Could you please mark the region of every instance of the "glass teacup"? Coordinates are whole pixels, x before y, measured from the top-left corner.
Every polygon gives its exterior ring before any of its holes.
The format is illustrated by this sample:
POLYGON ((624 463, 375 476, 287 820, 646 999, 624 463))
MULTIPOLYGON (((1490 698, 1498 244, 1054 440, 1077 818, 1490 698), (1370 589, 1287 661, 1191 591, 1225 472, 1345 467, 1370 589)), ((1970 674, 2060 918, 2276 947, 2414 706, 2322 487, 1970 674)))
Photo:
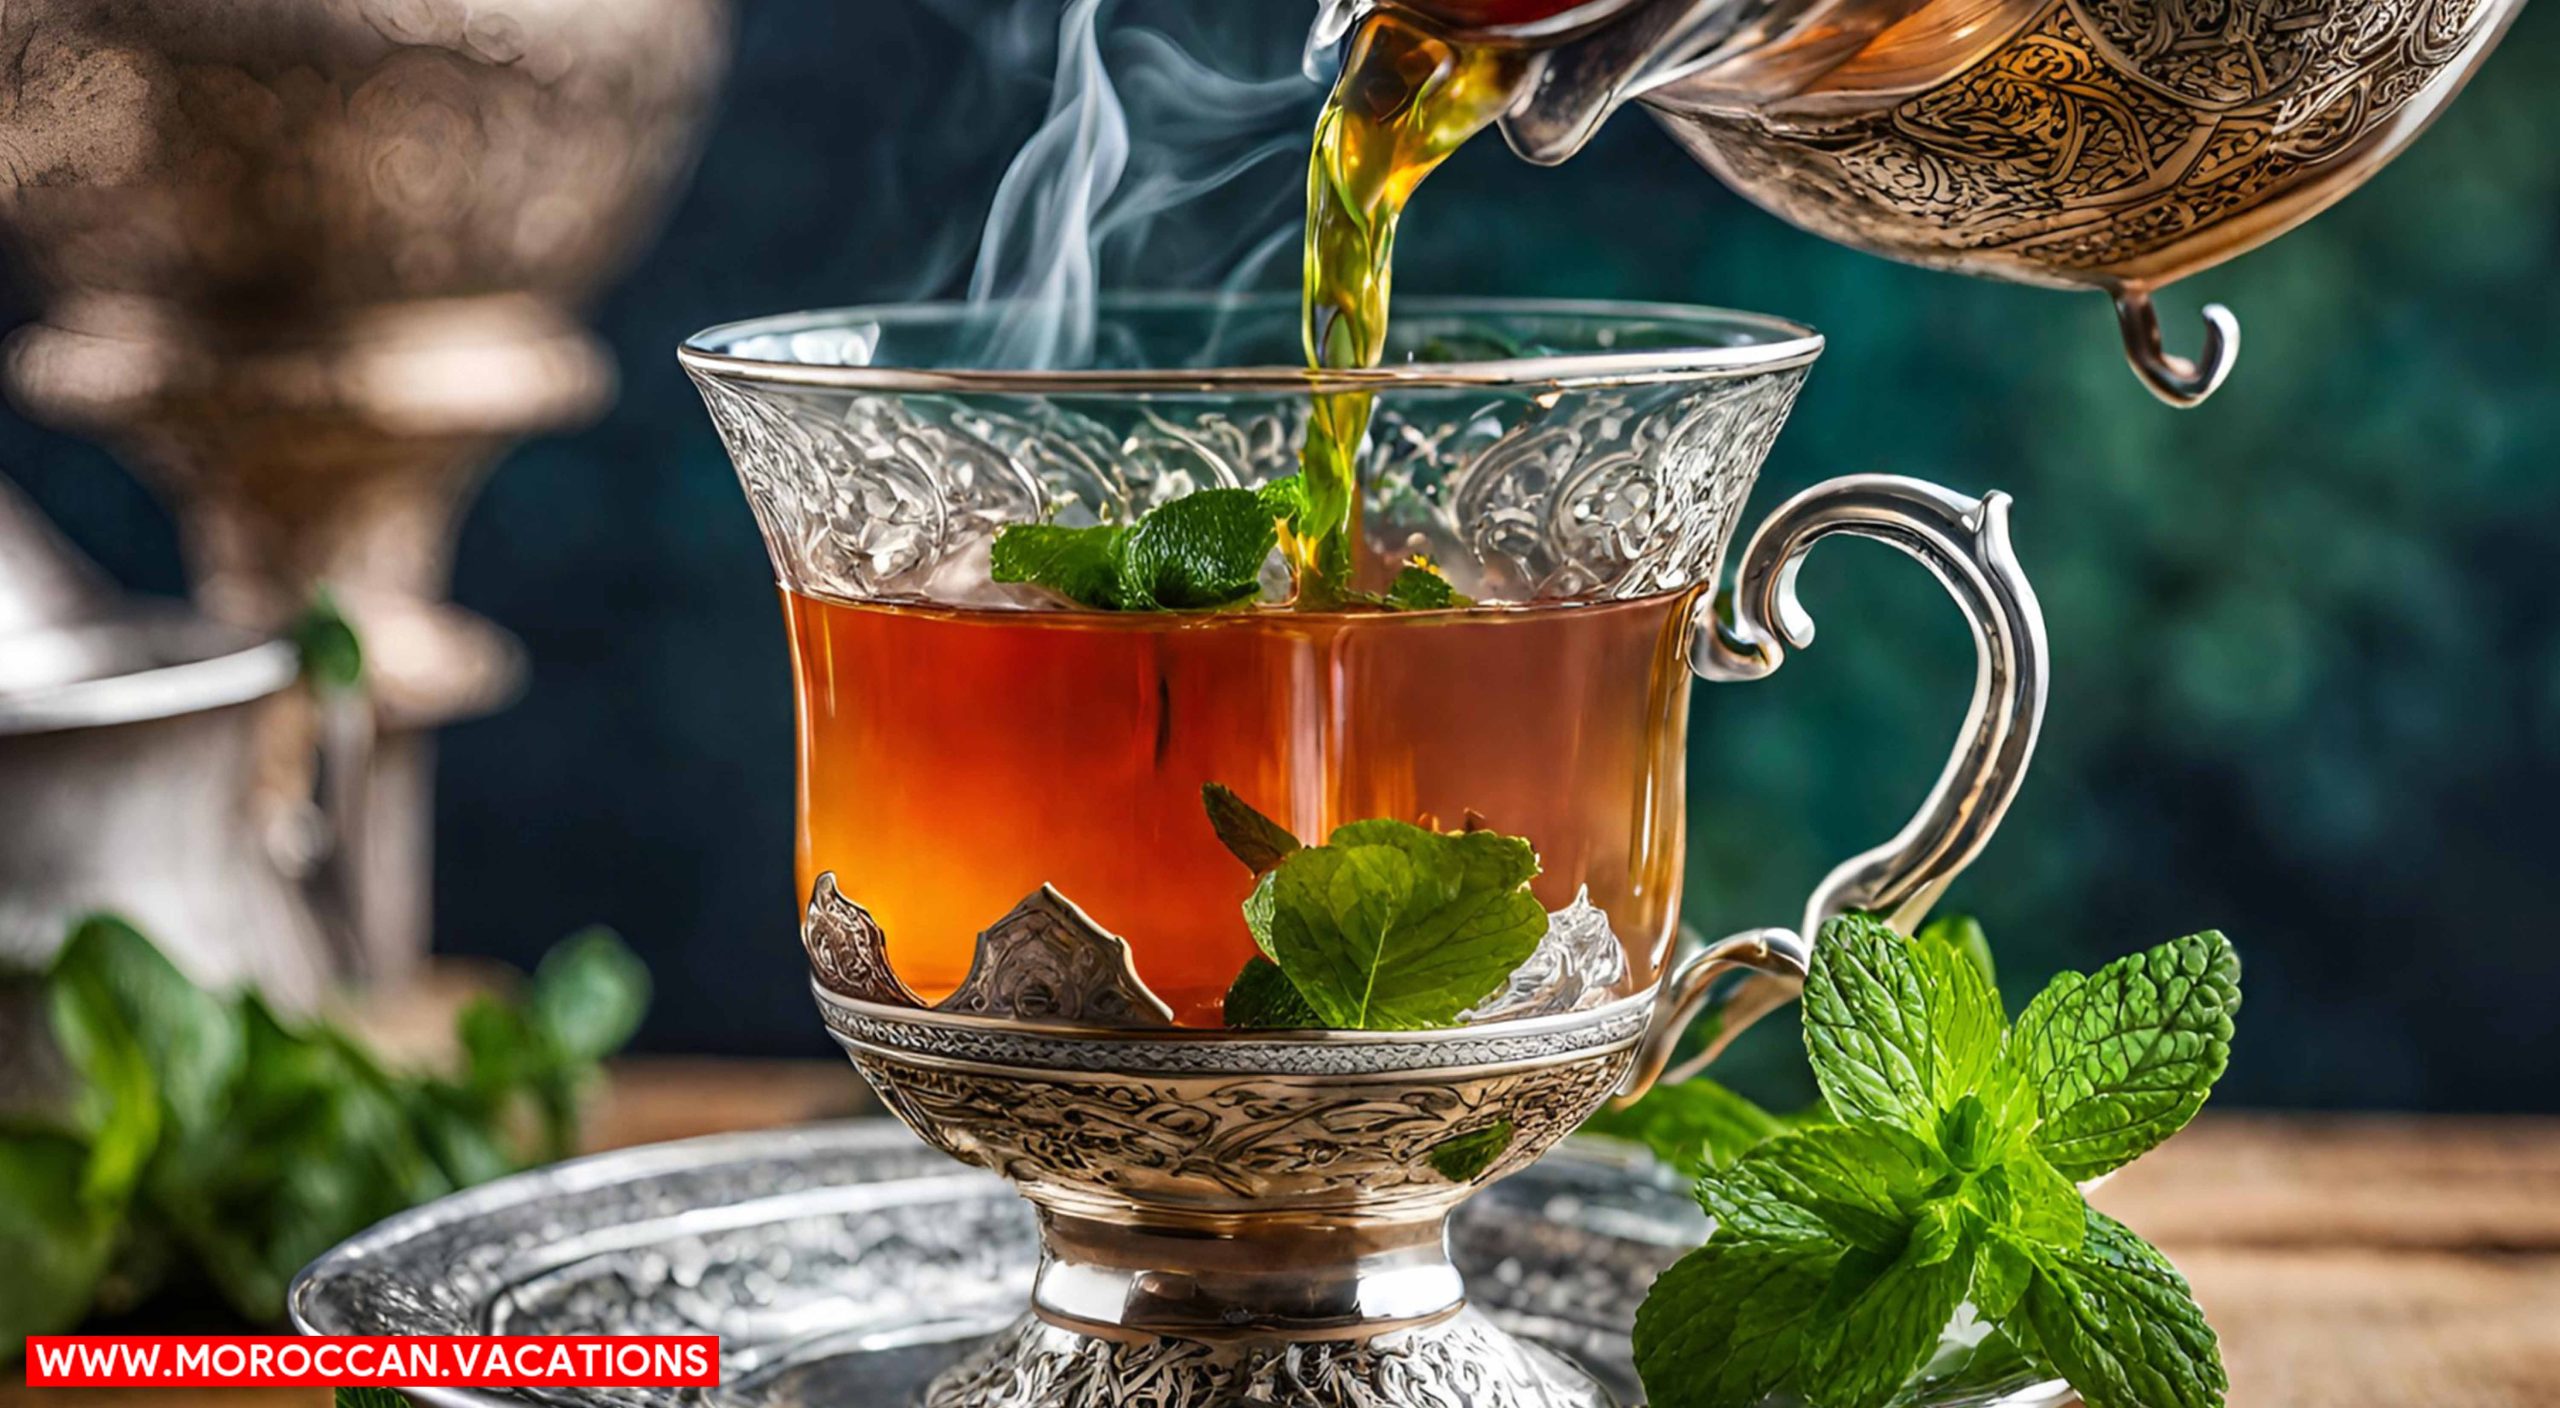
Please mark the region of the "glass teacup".
MULTIPOLYGON (((967 977, 978 934, 1028 892, 1049 884, 1130 945, 1139 975, 1188 1024, 1215 1024, 1225 988, 1255 949, 1238 911, 1253 877, 1224 852, 1201 807, 1204 785, 1225 786, 1311 843, 1345 822, 1383 817, 1523 835, 1540 853, 1536 893, 1550 911, 1593 907, 1624 950, 1618 992, 1653 986, 1678 932, 1690 667, 1713 676, 1763 673, 1796 627, 1777 610, 1785 571, 1746 581, 1737 624, 1702 610, 1756 471, 1822 343, 1808 328, 1760 315, 1653 305, 1403 301, 1388 367, 1313 374, 1292 364, 1295 306, 1285 300, 1173 298, 1109 304, 1099 330, 1104 366, 1025 373, 966 365, 978 313, 954 304, 859 309, 736 323, 692 338, 683 354, 730 447, 773 558, 793 641, 799 721, 799 885, 806 896, 823 873, 881 924, 895 971, 923 999, 942 1000, 967 977), (989 544, 1005 525, 1119 523, 1201 487, 1260 485, 1291 474, 1314 396, 1373 392, 1376 418, 1362 456, 1357 575, 1369 583, 1424 562, 1470 605, 1434 611, 1295 611, 1276 563, 1262 601, 1226 611, 1103 613, 990 577, 989 544)), ((1817 534, 1841 527, 1889 538, 1957 578, 2000 657, 1946 787, 1891 863, 1836 886, 1822 904, 1905 905, 1969 857, 2013 788, 2040 698, 2031 599, 2000 547, 2000 507, 1874 477, 1826 486, 1780 516, 1817 534)))
POLYGON ((1660 305, 1402 301, 1386 368, 1353 373, 1298 369, 1293 302, 1171 297, 1105 305, 1096 367, 1034 373, 972 366, 977 311, 933 304, 798 315, 709 330, 682 351, 730 449, 771 553, 792 632, 800 725, 799 856, 814 993, 830 1029, 893 1113, 945 1151, 1011 1178, 1039 1210, 1044 1253, 1028 1316, 935 1382, 930 1408, 1102 1408, 1142 1382, 1155 1403, 1207 1406, 1270 1391, 1316 1407, 1431 1397, 1498 1408, 1608 1403, 1588 1374, 1467 1310, 1445 1220, 1466 1196, 1534 1160, 1608 1099, 1653 1082, 1692 1016, 1719 1013, 1698 1060, 1800 986, 1815 923, 1849 907, 1912 919, 1981 847, 2022 780, 2045 698, 2041 617, 2008 547, 2005 505, 1886 475, 1831 480, 1775 509, 1744 548, 1726 608, 1713 590, 1748 488, 1822 343, 1807 328, 1763 316, 1660 305), (1739 933, 1670 964, 1677 931, 1690 677, 1756 679, 1811 639, 1793 579, 1812 542, 1842 532, 1888 541, 1929 566, 1975 626, 1978 688, 1955 754, 1920 815, 1892 841, 1843 865, 1816 889, 1800 927, 1739 933), (1445 1029, 1221 1031, 1224 996, 1256 948, 1242 909, 1254 875, 1213 828, 1203 789, 1222 789, 1304 843, 1372 818, 1526 837, 1548 928, 1524 966, 1445 1029), (1262 487, 1293 474, 1310 407, 1322 396, 1373 396, 1351 543, 1330 609, 1314 610, 1276 553, 1217 610, 1094 610, 1058 593, 1128 605, 1128 592, 998 578, 999 536, 1022 525, 1125 525, 1201 489, 1262 487))

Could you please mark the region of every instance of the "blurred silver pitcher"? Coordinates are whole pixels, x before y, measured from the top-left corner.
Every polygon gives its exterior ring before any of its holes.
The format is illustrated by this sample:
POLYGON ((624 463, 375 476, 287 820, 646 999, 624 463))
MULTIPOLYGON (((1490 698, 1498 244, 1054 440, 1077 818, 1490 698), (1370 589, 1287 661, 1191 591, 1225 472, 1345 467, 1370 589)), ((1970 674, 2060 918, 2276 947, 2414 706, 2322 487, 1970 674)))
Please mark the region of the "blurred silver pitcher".
MULTIPOLYGON (((44 968, 80 915, 113 909, 141 925, 188 976, 209 987, 254 987, 285 1011, 315 1006, 353 959, 345 868, 356 838, 348 784, 362 773, 368 710, 359 695, 325 703, 297 692, 298 660, 291 642, 204 617, 184 605, 128 598, 63 540, 10 485, 0 480, 0 799, 0 973, 20 975, 44 968), (293 778, 262 775, 277 759, 260 746, 261 723, 281 710, 314 710, 325 757, 297 760, 293 778)), ((29 986, 0 984, 0 1110, 19 1108, 53 1093, 49 1049, 29 986)))
POLYGON ((2162 400, 2192 406, 2217 389, 2238 354, 2237 320, 2210 305, 2203 350, 2192 360, 2165 351, 2151 294, 2159 287, 2258 246, 2317 214, 2370 178, 2445 108, 2523 6, 2521 0, 1376 0, 1461 37, 1542 47, 1502 125, 1515 151, 1541 164, 1564 160, 1622 103, 1639 100, 1686 150, 1735 189, 1785 220, 1841 244, 1927 266, 2048 286, 2097 288, 2113 298, 2131 365, 2162 400))

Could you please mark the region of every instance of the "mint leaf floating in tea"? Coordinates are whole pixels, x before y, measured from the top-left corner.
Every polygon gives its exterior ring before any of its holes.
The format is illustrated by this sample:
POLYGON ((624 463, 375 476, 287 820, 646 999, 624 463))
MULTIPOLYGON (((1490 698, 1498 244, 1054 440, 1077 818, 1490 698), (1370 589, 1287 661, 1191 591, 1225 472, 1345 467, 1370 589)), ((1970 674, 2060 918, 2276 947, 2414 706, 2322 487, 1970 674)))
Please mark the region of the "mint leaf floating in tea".
POLYGON ((1150 510, 1134 524, 1069 527, 1047 524, 1014 524, 1001 528, 990 550, 993 581, 1041 586, 1091 608, 1120 611, 1217 609, 1248 601, 1259 593, 1262 569, 1279 544, 1279 521, 1289 510, 1290 494, 1228 487, 1197 491, 1150 510))
POLYGON ((1460 608, 1473 605, 1472 600, 1458 592, 1428 559, 1417 558, 1399 571, 1384 599, 1387 605, 1398 610, 1439 610, 1460 608))
MULTIPOLYGON (((1814 1408, 1884 1408, 1950 1373, 2015 1373, 2032 1364, 2062 1374, 2091 1408, 2220 1408, 2228 1386, 2213 1335, 2173 1267, 2131 1232, 2089 1209, 2071 1180, 2127 1162, 2191 1119, 2224 1067, 2237 996, 2237 958, 2219 933, 2181 939, 2087 975, 2063 974, 2009 1030, 1988 977, 1987 948, 1962 925, 1936 926, 1913 939, 1866 915, 1828 923, 1815 946, 1804 1015, 1807 1050, 1833 1123, 1760 1137, 1735 1158, 1671 1133, 1682 1110, 1671 1104, 1627 1127, 1709 1164, 1698 1193, 1717 1225, 1708 1242, 1662 1275, 1638 1314, 1637 1366, 1655 1408, 1748 1408, 1781 1391, 1814 1408), (1937 1353, 1961 1305, 1997 1330, 1998 1354, 1949 1370, 1937 1353)), ((1689 1099, 1733 1140, 1760 1132, 1748 1109, 1707 1090, 1689 1099)))
POLYGON ((1125 602, 1146 602, 1159 609, 1188 610, 1219 608, 1248 600, 1259 594, 1261 570, 1278 546, 1278 519, 1269 501, 1255 489, 1203 489, 1170 502, 1144 515, 1120 545, 1121 590, 1125 602))
MULTIPOLYGON (((1292 475, 1256 489, 1212 488, 1182 496, 1145 513, 1134 524, 1075 527, 1052 524, 1010 524, 1000 529, 990 549, 990 575, 993 582, 1041 587, 1093 609, 1134 612, 1219 610, 1250 602, 1261 593, 1263 572, 1286 531, 1298 533, 1314 513, 1301 476, 1292 475)), ((1402 569, 1384 595, 1351 589, 1349 553, 1339 534, 1322 537, 1297 584, 1300 609, 1438 610, 1471 606, 1426 559, 1417 559, 1402 569)))
POLYGON ((991 546, 991 577, 994 582, 1033 585, 1046 588, 1081 604, 1102 609, 1119 609, 1119 544, 1129 530, 1123 526, 1070 527, 1045 524, 1012 524, 1002 528, 991 546))
POLYGON ((1228 992, 1224 1016, 1229 1027, 1406 1030, 1448 1026, 1507 982, 1545 935, 1549 917, 1527 887, 1539 867, 1528 841, 1485 830, 1470 812, 1471 828, 1456 835, 1391 819, 1354 822, 1336 829, 1326 845, 1311 848, 1221 784, 1204 785, 1203 802, 1221 842, 1261 879, 1243 906, 1244 918, 1264 955, 1249 961, 1228 992))
POLYGON ((1527 887, 1539 866, 1527 841, 1487 831, 1448 835, 1394 820, 1370 820, 1338 827, 1325 845, 1298 850, 1263 878, 1246 907, 1247 922, 1264 950, 1329 1028, 1357 1030, 1409 1030, 1446 1026, 1501 987, 1542 938, 1549 918, 1527 887))
POLYGON ((1287 856, 1303 847, 1297 837, 1274 820, 1248 805, 1231 789, 1215 782, 1203 785, 1202 796, 1211 824, 1222 844, 1256 876, 1276 868, 1287 856))

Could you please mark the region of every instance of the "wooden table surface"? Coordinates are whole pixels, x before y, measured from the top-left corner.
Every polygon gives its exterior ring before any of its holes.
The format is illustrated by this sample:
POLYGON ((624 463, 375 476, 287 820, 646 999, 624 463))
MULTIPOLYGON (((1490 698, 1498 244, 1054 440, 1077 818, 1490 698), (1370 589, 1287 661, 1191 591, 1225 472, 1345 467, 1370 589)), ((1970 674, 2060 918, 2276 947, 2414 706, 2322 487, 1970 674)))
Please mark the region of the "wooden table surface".
MULTIPOLYGON (((2162 1246, 2188 1274, 2224 1341, 2236 1408, 2560 1408, 2560 1119, 2220 1114, 2205 1120, 2098 1191, 2095 1202, 2162 1246)), ((866 1105, 854 1073, 837 1064, 648 1059, 624 1062, 591 1124, 597 1146, 607 1147, 840 1116, 866 1105)), ((145 1408, 187 1402, 230 1408, 316 1408, 326 1397, 312 1392, 27 1390, 6 1386, 0 1402, 32 1408, 145 1408)))

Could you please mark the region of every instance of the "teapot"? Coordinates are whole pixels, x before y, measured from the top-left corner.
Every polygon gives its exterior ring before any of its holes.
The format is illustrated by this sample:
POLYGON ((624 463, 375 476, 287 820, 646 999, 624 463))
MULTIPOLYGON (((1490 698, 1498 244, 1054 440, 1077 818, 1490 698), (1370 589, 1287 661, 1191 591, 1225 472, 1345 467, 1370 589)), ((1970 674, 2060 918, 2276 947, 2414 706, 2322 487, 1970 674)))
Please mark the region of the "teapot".
POLYGON ((350 783, 365 772, 371 703, 360 696, 305 694, 293 643, 205 617, 182 605, 127 596, 57 533, 6 480, 0 480, 0 800, 0 1003, 0 1114, 42 1108, 64 1088, 30 974, 43 969, 83 913, 111 909, 138 923, 189 978, 212 987, 254 986, 279 1011, 309 1010, 359 967, 348 864, 359 843, 350 783))
MULTIPOLYGON (((2288 232, 2363 184, 2442 112, 2523 7, 2519 0, 1374 0, 1456 37, 1537 48, 1501 126, 1516 153, 1541 165, 1564 161, 1623 103, 1641 103, 1687 152, 1741 194, 1793 224, 1841 244, 1912 263, 2042 286, 2097 289, 2112 298, 2131 367, 2164 402, 2192 407, 2220 387, 2239 353, 2239 323, 2226 307, 2208 305, 2201 351, 2192 359, 2166 351, 2153 291, 2288 232)), ((1338 29, 1353 6, 1329 12, 1338 29)))

